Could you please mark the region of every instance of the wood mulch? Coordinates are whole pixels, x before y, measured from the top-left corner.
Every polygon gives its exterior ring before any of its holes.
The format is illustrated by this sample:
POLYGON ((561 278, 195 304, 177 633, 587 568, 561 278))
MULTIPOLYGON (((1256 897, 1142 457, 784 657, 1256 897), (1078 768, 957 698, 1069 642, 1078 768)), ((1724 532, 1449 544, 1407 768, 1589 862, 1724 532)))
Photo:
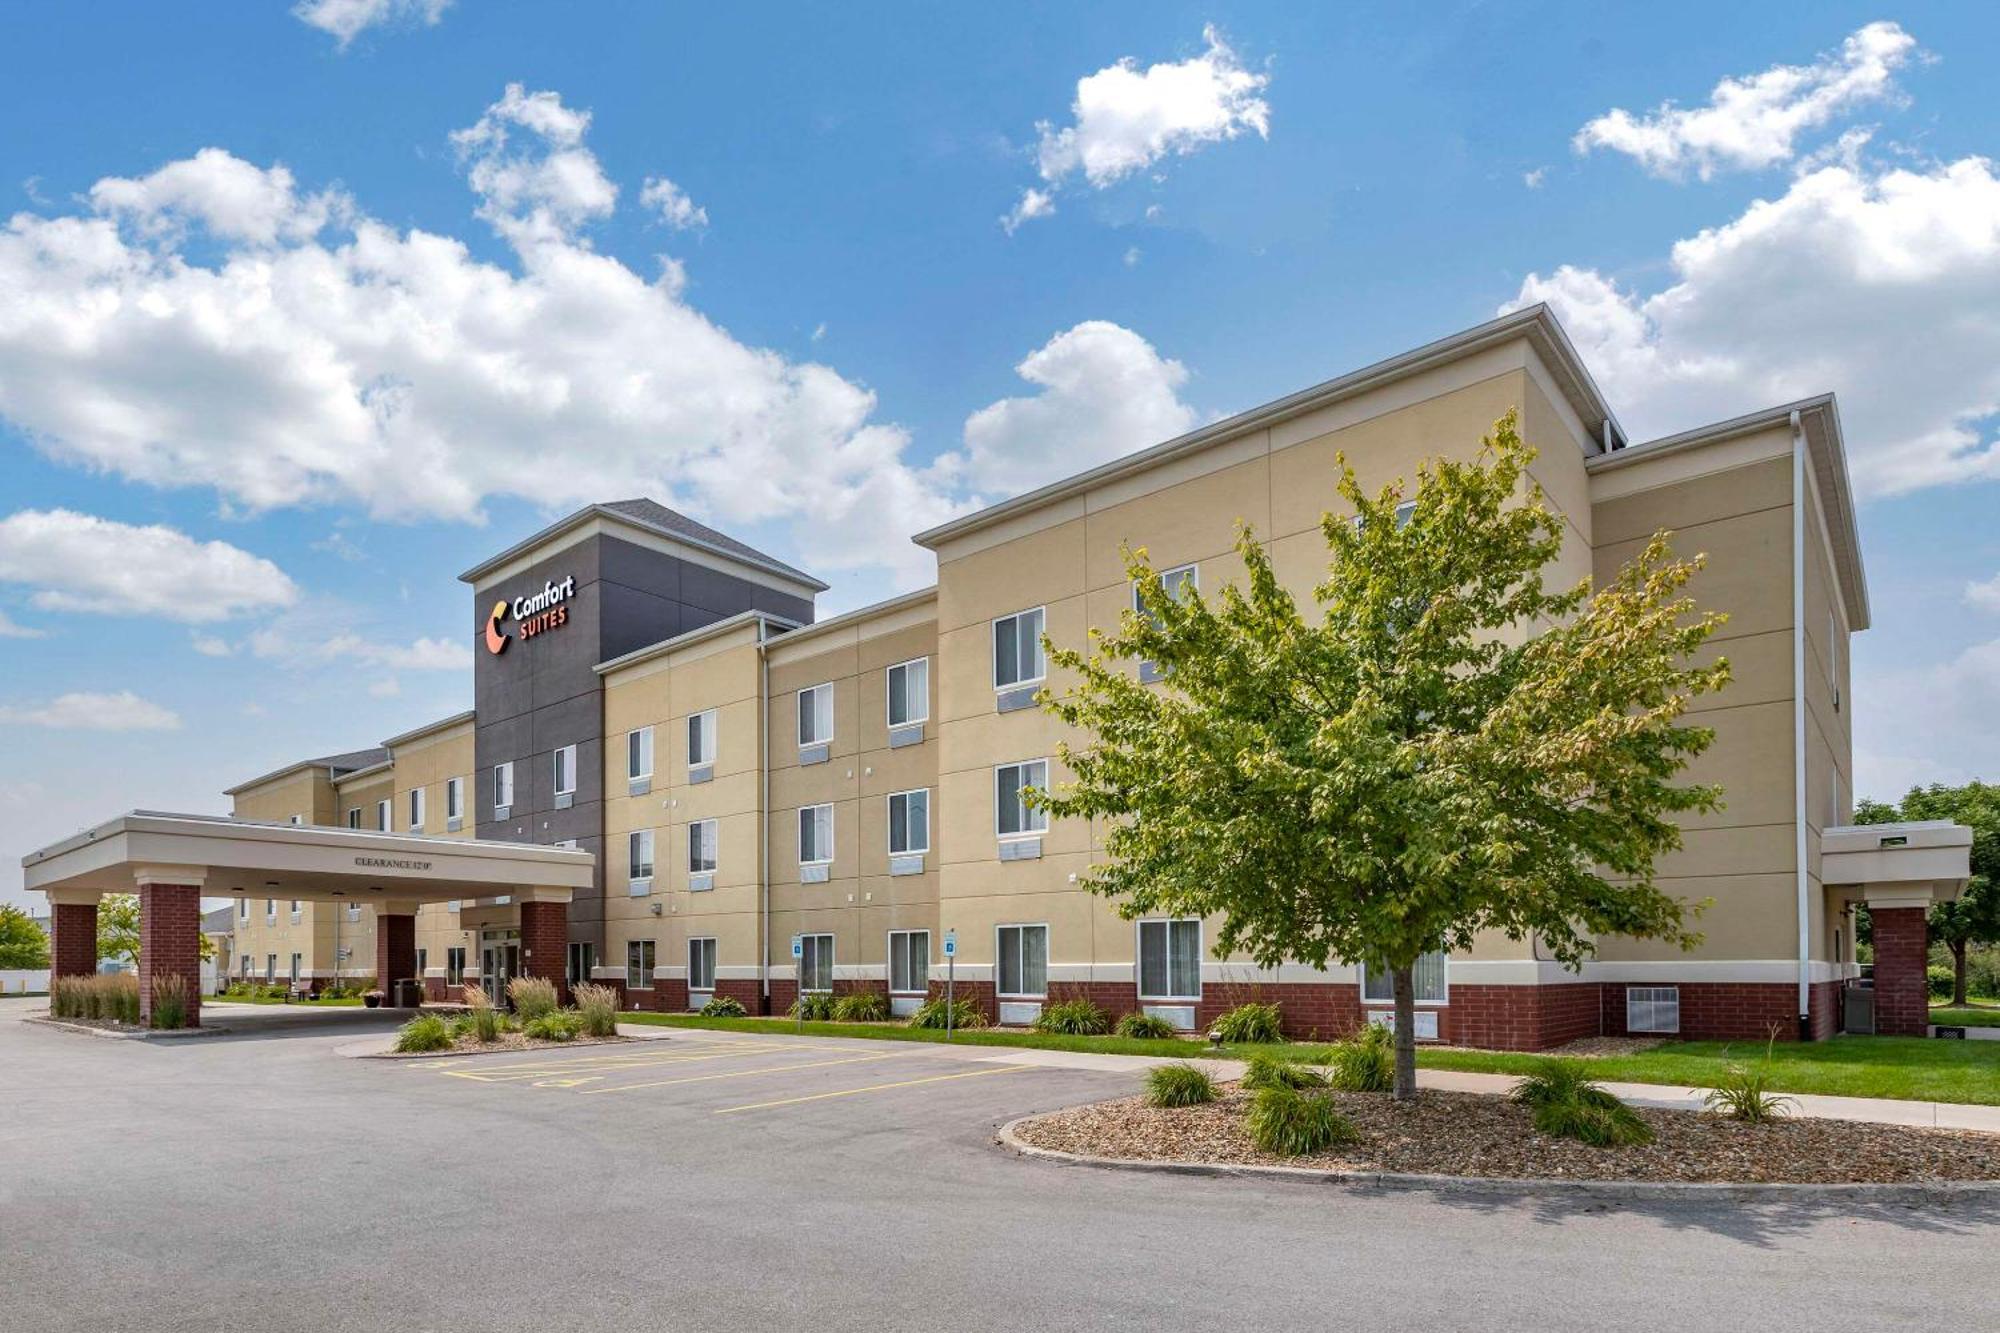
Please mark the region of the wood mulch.
POLYGON ((1708 1114, 1636 1108, 1656 1133, 1653 1145, 1602 1149, 1536 1133, 1527 1110, 1500 1096, 1425 1090, 1414 1104, 1398 1104, 1383 1094, 1328 1093, 1364 1136, 1357 1145, 1291 1159, 1257 1151, 1243 1126, 1251 1095, 1230 1084, 1216 1103, 1181 1109, 1151 1108, 1137 1097, 1073 1108, 1022 1122, 1014 1131, 1026 1144, 1065 1152, 1126 1160, 1272 1165, 1338 1170, 1504 1178, 1740 1183, 1907 1183, 2000 1179, 2000 1135, 1813 1119, 1789 1119, 1759 1127, 1708 1114))

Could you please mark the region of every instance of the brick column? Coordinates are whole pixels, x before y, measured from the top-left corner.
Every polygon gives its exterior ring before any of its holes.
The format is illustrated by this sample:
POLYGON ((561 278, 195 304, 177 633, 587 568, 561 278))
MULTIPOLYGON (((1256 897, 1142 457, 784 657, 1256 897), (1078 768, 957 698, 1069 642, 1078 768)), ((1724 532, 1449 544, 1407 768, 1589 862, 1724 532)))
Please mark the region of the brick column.
POLYGON ((200 1027, 200 951, 201 930, 200 885, 141 882, 138 886, 140 917, 140 945, 138 975, 142 1024, 151 1027, 154 1020, 154 984, 159 980, 176 975, 184 979, 187 996, 186 1027, 200 1027))
POLYGON ((51 977, 93 975, 97 966, 97 902, 87 903, 52 903, 51 908, 51 977))
POLYGON ((1926 1036, 1929 1023, 1927 976, 1928 944, 1926 907, 1870 908, 1874 947, 1874 988, 1875 1028, 1877 1035, 1926 1036))
POLYGON ((384 992, 384 1007, 393 1006, 396 1000, 395 981, 417 978, 416 923, 414 914, 378 913, 376 919, 377 952, 376 957, 376 986, 384 992))
POLYGON ((566 970, 567 962, 567 903, 525 901, 520 904, 520 934, 522 949, 522 975, 550 980, 556 987, 559 996, 567 1000, 566 970))

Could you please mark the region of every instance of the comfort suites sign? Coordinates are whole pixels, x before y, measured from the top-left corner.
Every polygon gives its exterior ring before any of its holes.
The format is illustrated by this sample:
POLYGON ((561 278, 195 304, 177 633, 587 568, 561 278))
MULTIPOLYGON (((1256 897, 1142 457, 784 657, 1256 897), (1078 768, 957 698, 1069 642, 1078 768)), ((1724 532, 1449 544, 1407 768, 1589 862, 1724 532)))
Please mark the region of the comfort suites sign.
POLYGON ((486 619, 484 630, 485 646, 490 653, 497 655, 503 652, 515 633, 525 639, 566 624, 568 619, 568 602, 575 594, 575 579, 572 575, 559 582, 547 581, 539 592, 497 601, 486 619), (507 627, 510 621, 518 628, 511 634, 507 627))

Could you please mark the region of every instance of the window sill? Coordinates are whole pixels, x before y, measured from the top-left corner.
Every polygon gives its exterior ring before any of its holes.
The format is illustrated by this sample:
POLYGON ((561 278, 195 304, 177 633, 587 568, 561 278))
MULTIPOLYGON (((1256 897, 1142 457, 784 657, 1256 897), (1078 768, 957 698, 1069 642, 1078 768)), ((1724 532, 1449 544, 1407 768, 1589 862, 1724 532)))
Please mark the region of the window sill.
POLYGON ((1042 840, 1040 836, 1008 839, 998 843, 998 859, 1004 862, 1009 861, 1041 859, 1042 855, 1042 840))
POLYGON ((1005 687, 998 690, 996 700, 996 710, 1001 714, 1030 708, 1034 706, 1036 694, 1040 687, 1040 682, 1025 685, 1005 687))
POLYGON ((651 878, 633 879, 628 881, 628 895, 632 897, 639 897, 648 896, 654 891, 651 878))

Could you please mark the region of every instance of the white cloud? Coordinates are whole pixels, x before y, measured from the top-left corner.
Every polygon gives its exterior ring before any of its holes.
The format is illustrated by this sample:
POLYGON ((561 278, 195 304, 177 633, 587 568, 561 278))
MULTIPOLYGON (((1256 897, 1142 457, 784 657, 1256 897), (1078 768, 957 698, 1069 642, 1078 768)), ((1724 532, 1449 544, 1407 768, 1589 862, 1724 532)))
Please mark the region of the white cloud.
POLYGON ((1996 777, 1995 755, 2000 755, 2000 638, 1971 646, 1945 662, 1884 673, 1868 685, 1870 696, 1904 702, 1904 707, 1862 708, 1856 715, 1856 793, 1894 799, 1914 783, 1996 777))
POLYGON ((1824 166, 1793 178, 1780 198, 1753 202, 1739 217, 1679 242, 1671 249, 1671 282, 1648 294, 1593 269, 1567 266, 1528 277, 1510 308, 1545 300, 1554 308, 1636 438, 1644 438, 1827 390, 1838 391, 1853 472, 1863 494, 1885 495, 1968 479, 2000 477, 2000 445, 1991 428, 2000 404, 2000 187, 1992 161, 1969 157, 1918 169, 1824 166))
POLYGON ((160 525, 135 526, 66 510, 22 510, 0 520, 0 582, 27 585, 32 605, 48 610, 102 614, 157 616, 194 625, 287 606, 297 598, 296 586, 274 563, 221 541, 199 542, 176 529, 160 525))
POLYGON ((40 629, 22 625, 12 620, 5 611, 0 611, 0 639, 38 639, 47 637, 47 631, 40 629))
POLYGON ((477 213, 516 245, 568 245, 581 224, 608 216, 615 206, 619 188, 606 177, 595 155, 584 144, 592 114, 566 107, 554 91, 527 92, 516 82, 507 86, 500 101, 493 103, 473 126, 453 133, 452 141, 466 163, 469 185, 483 199, 477 213), (514 142, 521 131, 528 137, 524 148, 514 142))
POLYGON ((227 641, 218 636, 195 633, 190 636, 191 646, 195 652, 201 655, 216 658, 227 657, 233 655, 234 647, 227 641))
POLYGON ((301 0, 291 11, 296 18, 335 37, 339 48, 343 50, 363 31, 371 27, 404 22, 435 26, 453 0, 301 0))
POLYGON ((254 657, 296 667, 334 664, 367 666, 386 670, 445 671, 468 671, 472 664, 470 643, 426 636, 403 642, 387 641, 354 628, 359 618, 353 608, 331 599, 320 599, 274 618, 248 635, 246 646, 254 657))
POLYGON ((1122 257, 1123 265, 1129 268, 1137 266, 1143 256, 1139 247, 1133 246, 1127 249, 1122 257))
POLYGON ((2000 573, 1982 582, 1968 583, 1965 589, 1965 597, 1968 603, 1986 610, 2000 611, 2000 573))
POLYGON ((667 225, 676 230, 706 228, 709 220, 705 209, 694 204, 691 198, 673 181, 664 177, 651 177, 644 182, 640 196, 641 204, 658 213, 667 225))
POLYGON ((1057 335, 1015 367, 1019 376, 1041 390, 1034 396, 1002 399, 970 415, 964 427, 964 451, 939 459, 939 466, 983 491, 1005 495, 1021 492, 1186 432, 1197 422, 1197 413, 1177 396, 1189 373, 1180 362, 1162 357, 1142 336, 1113 322, 1087 321, 1057 335))
POLYGON ((1549 168, 1542 166, 1523 173, 1523 182, 1525 187, 1531 190, 1540 189, 1545 182, 1549 168))
POLYGON ((89 190, 89 202, 99 214, 128 224, 141 233, 156 237, 174 234, 188 225, 197 225, 217 239, 264 245, 310 238, 348 206, 344 196, 331 190, 300 198, 291 172, 280 164, 264 171, 220 149, 211 147, 199 150, 193 158, 172 162, 140 179, 105 177, 89 190))
POLYGON ((1051 193, 1034 187, 1027 187, 1013 208, 1001 218, 1001 227, 1011 236, 1024 222, 1052 215, 1056 210, 1051 193))
POLYGON ((368 688, 368 693, 371 697, 380 698, 390 698, 399 696, 401 692, 400 681, 394 677, 385 677, 372 682, 368 688))
POLYGON ((127 690, 114 693, 70 692, 40 704, 0 705, 0 724, 33 726, 55 730, 127 731, 179 729, 181 721, 173 711, 146 700, 127 690))
POLYGON ((1691 173, 1707 181, 1719 170, 1767 168, 1794 158, 1798 136, 1860 105, 1896 99, 1895 73, 1917 54, 1915 39, 1894 22, 1878 21, 1864 26, 1845 39, 1840 50, 1805 66, 1779 65, 1745 78, 1725 78, 1717 84, 1707 105, 1687 110, 1665 102, 1651 113, 1636 116, 1621 107, 1589 122, 1574 136, 1573 147, 1581 154, 1600 148, 1628 154, 1652 175, 1679 180, 1691 173))

